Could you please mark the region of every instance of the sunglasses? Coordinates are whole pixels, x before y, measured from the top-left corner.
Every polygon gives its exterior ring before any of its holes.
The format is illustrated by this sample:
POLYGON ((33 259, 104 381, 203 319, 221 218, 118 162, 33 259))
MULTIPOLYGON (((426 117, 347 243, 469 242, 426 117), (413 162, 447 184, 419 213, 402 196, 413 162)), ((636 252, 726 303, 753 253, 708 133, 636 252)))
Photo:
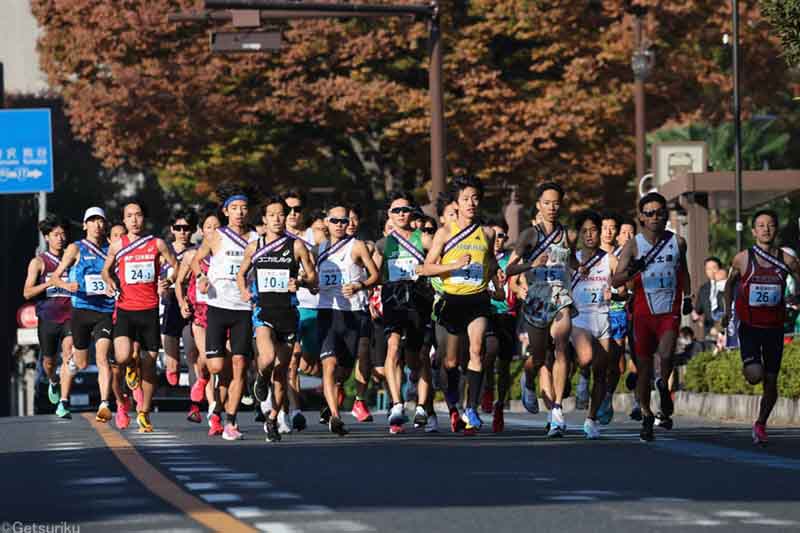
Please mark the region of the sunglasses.
POLYGON ((499 239, 504 239, 508 238, 508 235, 505 233, 497 233, 496 237, 499 239))
POLYGON ((328 218, 328 222, 329 222, 334 225, 348 225, 350 221, 350 219, 346 217, 344 218, 328 218))
POLYGON ((297 213, 301 213, 303 209, 304 206, 301 204, 299 205, 293 206, 289 206, 289 212, 292 213, 292 212, 297 213))
POLYGON ((190 225, 186 224, 175 224, 171 226, 174 231, 179 231, 190 232, 192 228, 191 227, 190 225))
POLYGON ((665 217, 668 213, 667 209, 663 208, 660 208, 655 210, 643 211, 640 213, 645 217, 649 218, 656 217, 665 217))
POLYGON ((391 214, 407 214, 413 212, 414 210, 413 208, 406 206, 401 206, 403 207, 399 207, 391 208, 390 211, 391 214))
POLYGON ((420 229, 421 232, 432 235, 436 233, 436 228, 430 227, 425 227, 420 229))

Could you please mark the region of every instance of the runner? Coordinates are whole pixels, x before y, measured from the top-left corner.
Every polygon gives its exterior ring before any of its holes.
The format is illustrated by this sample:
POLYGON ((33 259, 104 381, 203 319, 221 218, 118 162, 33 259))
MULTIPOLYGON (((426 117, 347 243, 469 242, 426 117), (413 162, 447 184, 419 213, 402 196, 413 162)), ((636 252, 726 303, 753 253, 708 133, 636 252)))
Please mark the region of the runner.
POLYGON ((612 296, 609 281, 617 265, 617 258, 600 247, 603 221, 600 215, 592 211, 588 211, 579 215, 576 220, 576 226, 583 248, 576 253, 575 271, 572 276, 571 289, 578 312, 572 323, 571 340, 576 352, 578 365, 582 368, 591 367, 592 383, 588 415, 584 423, 583 429, 587 439, 596 439, 600 437, 598 418, 598 409, 605 400, 609 357, 611 346, 609 312, 609 304, 612 296))
MULTIPOLYGON (((625 314, 625 326, 626 332, 625 337, 622 341, 622 346, 627 349, 629 357, 627 361, 627 374, 625 382, 626 389, 633 393, 633 406, 629 416, 631 420, 641 421, 642 417, 640 404, 636 392, 637 374, 636 370, 635 347, 633 336, 633 322, 631 293, 633 285, 629 282, 625 287, 627 295, 624 308, 625 314)), ((632 218, 624 217, 620 223, 620 230, 616 240, 616 254, 618 259, 625 244, 636 236, 637 228, 636 223, 632 218)), ((617 316, 616 318, 612 317, 612 332, 615 322, 619 324, 621 317, 617 316)), ((621 373, 624 369, 625 359, 621 356, 620 365, 621 373)), ((617 303, 612 301, 612 313, 614 308, 613 304, 617 303)))
POLYGON ((299 318, 295 300, 292 296, 300 285, 313 286, 317 280, 310 254, 303 242, 286 233, 286 216, 290 210, 282 198, 274 196, 267 199, 262 208, 265 231, 264 236, 248 245, 237 278, 237 284, 242 295, 242 301, 249 302, 253 297, 247 287, 246 277, 252 266, 255 271, 257 304, 253 313, 253 319, 258 349, 257 374, 253 389, 254 398, 260 402, 266 401, 271 383, 272 389, 272 409, 266 415, 265 428, 267 442, 281 441, 278 425, 278 413, 283 411, 284 395, 287 388, 287 369, 296 337, 299 318), (303 276, 298 275, 301 263, 303 267, 303 276))
POLYGON ((35 301, 38 322, 37 331, 42 360, 42 368, 48 379, 48 398, 53 405, 60 405, 61 396, 56 379, 56 361, 60 348, 63 362, 67 362, 71 359, 73 342, 70 322, 71 310, 71 302, 70 293, 56 286, 52 274, 59 265, 66 242, 68 223, 54 215, 49 215, 40 222, 38 227, 45 240, 47 249, 29 261, 23 292, 24 299, 35 301))
POLYGON ((534 386, 534 379, 546 362, 551 337, 554 347, 552 374, 543 374, 553 379, 540 379, 540 386, 546 402, 551 409, 548 424, 548 437, 561 437, 566 430, 562 407, 569 374, 568 344, 572 326, 572 319, 576 313, 570 289, 569 259, 572 254, 566 230, 558 221, 564 193, 560 185, 548 181, 537 188, 538 223, 521 234, 507 267, 508 277, 524 273, 526 287, 521 294, 525 300, 523 307, 523 329, 529 338, 528 355, 521 378, 523 403, 530 412, 538 412, 538 403, 534 386))
MULTIPOLYGON (((194 340, 196 348, 196 360, 188 362, 194 365, 195 375, 195 380, 190 389, 190 398, 191 404, 187 419, 192 422, 198 423, 202 422, 202 416, 200 412, 200 405, 204 399, 208 399, 209 409, 209 422, 213 409, 214 393, 207 366, 206 349, 207 305, 208 295, 197 290, 197 277, 192 270, 191 265, 198 248, 195 247, 186 251, 183 256, 175 283, 175 293, 183 318, 191 321, 191 336, 194 340)), ((220 226, 219 209, 217 205, 205 206, 199 217, 200 227, 204 241, 214 234, 220 226)), ((201 272, 207 276, 210 263, 208 256, 200 264, 201 272)))
POLYGON ((246 374, 252 352, 252 340, 251 305, 249 301, 244 301, 236 280, 247 246, 258 238, 255 232, 249 230, 247 224, 248 198, 240 188, 227 186, 218 191, 218 196, 223 199, 222 213, 227 219, 227 225, 218 229, 202 242, 192 261, 192 269, 197 278, 199 292, 207 294, 206 364, 214 384, 214 406, 210 421, 209 436, 221 435, 224 440, 241 440, 243 436, 237 423, 237 413, 246 382, 246 374), (202 261, 211 255, 207 277, 202 271, 202 261), (221 415, 224 407, 226 415, 223 429, 221 415), (230 354, 225 348, 230 339, 230 354))
POLYGON ((785 313, 785 291, 788 278, 793 275, 796 280, 800 280, 800 264, 793 255, 785 252, 775 245, 779 225, 778 214, 771 210, 760 210, 752 217, 752 229, 755 245, 749 249, 738 253, 733 260, 732 267, 725 289, 725 307, 724 326, 729 323, 732 315, 735 289, 735 313, 739 320, 738 334, 745 379, 751 385, 763 384, 759 415, 752 428, 753 444, 764 445, 768 444, 767 422, 778 396, 777 383, 782 363, 785 313))
POLYGON ((119 365, 126 365, 131 359, 134 341, 138 341, 146 355, 140 353, 142 402, 137 405, 137 422, 140 432, 152 432, 153 428, 149 416, 153 394, 157 382, 156 373, 156 359, 160 346, 160 336, 158 314, 158 300, 157 275, 161 261, 165 261, 175 270, 177 266, 176 259, 169 247, 163 240, 149 235, 143 235, 145 214, 142 205, 137 202, 129 202, 123 208, 123 220, 128 233, 118 241, 111 244, 101 273, 108 296, 112 296, 119 290, 113 330, 115 359, 119 365), (119 273, 118 284, 111 272, 115 267, 119 273))
MULTIPOLYGON (((183 316, 175 294, 175 284, 171 281, 176 278, 176 272, 172 272, 167 264, 162 264, 159 281, 162 293, 161 302, 163 309, 161 317, 161 329, 166 367, 166 380, 170 386, 177 386, 179 380, 180 366, 180 341, 182 337, 190 341, 188 345, 184 343, 184 350, 189 361, 196 360, 196 347, 191 338, 190 328, 184 333, 189 324, 183 316)), ((185 210, 175 214, 172 218, 170 228, 173 240, 170 246, 179 264, 188 250, 195 249, 191 244, 191 238, 197 227, 197 216, 191 211, 185 210)))
MULTIPOLYGON (((111 386, 114 396, 118 399, 116 407, 115 420, 115 424, 118 429, 123 430, 128 428, 130 423, 129 411, 132 406, 131 404, 129 390, 124 387, 123 380, 122 370, 116 359, 113 355, 113 338, 110 350, 109 359, 111 370, 111 386), (124 398, 121 403, 118 398, 124 398)), ((123 223, 117 221, 110 223, 109 238, 109 244, 115 244, 128 232, 123 223)), ((116 297, 115 299, 115 311, 116 309, 116 297)), ((139 343, 134 343, 135 347, 139 343)), ((133 354, 138 358, 138 354, 133 354)), ((117 276, 113 272, 112 275, 117 276)))
MULTIPOLYGON (((491 314, 490 296, 487 290, 489 281, 493 281, 495 288, 494 299, 504 299, 503 284, 498 279, 494 248, 495 233, 491 228, 481 226, 478 215, 478 208, 483 195, 483 185, 478 179, 471 177, 460 177, 452 181, 458 207, 457 220, 439 229, 435 235, 421 274, 442 277, 443 298, 438 318, 447 331, 446 350, 446 367, 455 368, 459 354, 459 336, 468 335, 469 360, 466 373, 467 391, 467 402, 463 418, 465 423, 465 434, 471 435, 480 430, 482 423, 477 411, 480 401, 483 366, 483 341, 491 314)), ((448 383, 448 392, 452 391, 452 384, 448 383)))
POLYGON ((367 290, 378 281, 379 274, 364 242, 346 235, 346 229, 349 223, 348 209, 340 204, 329 208, 326 223, 331 238, 321 246, 317 267, 319 282, 318 324, 323 372, 323 385, 326 402, 330 413, 328 425, 331 432, 341 435, 348 433, 340 416, 338 386, 352 370, 358 355, 359 339, 368 335, 370 325, 367 307, 367 290), (370 276, 364 280, 364 267, 370 276))
MULTIPOLYGON (((320 353, 317 326, 317 314, 318 294, 305 287, 299 287, 296 293, 299 317, 298 331, 287 378, 289 387, 287 396, 290 410, 289 416, 291 427, 283 420, 283 416, 279 412, 279 427, 284 433, 287 428, 301 431, 306 428, 307 422, 299 407, 299 370, 309 374, 318 373, 320 353)), ((318 245, 326 239, 323 231, 305 225, 304 217, 305 197, 300 191, 292 190, 284 194, 283 199, 290 210, 286 218, 286 231, 306 246, 313 264, 315 264, 318 251, 318 245)))
MULTIPOLYGON (((70 391, 74 375, 88 366, 90 341, 94 338, 96 363, 98 370, 98 383, 101 402, 96 415, 96 420, 103 423, 109 422, 113 416, 108 402, 111 386, 111 371, 109 363, 113 322, 114 299, 106 294, 106 288, 101 276, 102 267, 106 259, 108 247, 105 231, 106 220, 104 210, 98 207, 91 207, 84 212, 83 223, 86 234, 85 238, 68 246, 57 269, 53 273, 54 285, 72 294, 72 306, 71 321, 74 347, 72 359, 63 361, 61 369, 61 398, 56 414, 62 418, 70 418, 70 391), (61 276, 69 270, 69 282, 64 282, 61 276)), ((115 400, 127 414, 128 400, 120 395, 115 400)))
POLYGON ((387 347, 385 365, 385 373, 392 403, 388 419, 390 433, 395 434, 403 431, 403 426, 406 420, 401 392, 403 367, 401 360, 401 343, 404 339, 405 362, 408 367, 416 370, 419 377, 417 389, 417 405, 414 420, 415 427, 426 427, 429 413, 425 410, 431 390, 431 374, 429 353, 422 352, 429 323, 432 303, 416 285, 425 281, 419 280, 419 273, 425 260, 425 253, 430 248, 432 238, 418 230, 412 230, 410 217, 414 210, 413 197, 407 192, 395 192, 388 196, 388 213, 393 229, 376 249, 376 263, 381 272, 381 306, 387 347))
MULTIPOLYGON (((502 432, 504 428, 504 411, 505 403, 510 387, 511 374, 510 367, 515 351, 516 319, 515 298, 509 290, 507 299, 491 301, 493 313, 490 319, 486 342, 485 384, 482 403, 482 411, 493 414, 492 432, 502 432), (495 361, 497 368, 497 401, 494 400, 495 370, 495 361)), ((508 240, 508 225, 502 218, 489 224, 496 236, 494 248, 495 258, 499 267, 498 278, 507 284, 505 272, 511 253, 506 247, 508 240)))
POLYGON ((688 314, 692 309, 691 285, 686 262, 686 244, 683 238, 665 229, 668 216, 666 199, 658 193, 648 193, 638 202, 642 232, 627 243, 621 252, 619 266, 612 279, 612 286, 619 287, 632 279, 634 286, 633 293, 634 335, 637 360, 637 391, 643 414, 643 425, 639 436, 644 443, 654 440, 653 428, 656 420, 650 406, 651 379, 655 374, 655 384, 660 396, 659 425, 667 430, 672 428, 673 403, 668 386, 668 379, 671 372, 681 313, 688 314))

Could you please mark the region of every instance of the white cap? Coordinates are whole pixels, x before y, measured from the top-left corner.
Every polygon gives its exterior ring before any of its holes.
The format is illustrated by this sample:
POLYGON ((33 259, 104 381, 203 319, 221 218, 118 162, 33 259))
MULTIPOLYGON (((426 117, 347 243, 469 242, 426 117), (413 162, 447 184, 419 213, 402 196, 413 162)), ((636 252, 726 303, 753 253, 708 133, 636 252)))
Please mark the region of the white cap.
POLYGON ((102 217, 105 221, 106 217, 103 209, 99 207, 91 207, 86 210, 83 218, 83 222, 85 222, 89 219, 97 216, 102 217))

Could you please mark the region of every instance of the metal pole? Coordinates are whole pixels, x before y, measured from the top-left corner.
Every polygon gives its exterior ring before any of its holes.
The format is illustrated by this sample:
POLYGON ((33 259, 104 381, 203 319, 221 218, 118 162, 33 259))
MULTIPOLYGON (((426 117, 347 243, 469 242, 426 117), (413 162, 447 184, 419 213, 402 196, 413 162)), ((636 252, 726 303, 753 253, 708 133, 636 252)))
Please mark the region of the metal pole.
POLYGON ((734 117, 735 151, 735 184, 736 206, 736 236, 737 250, 743 249, 743 233, 744 227, 742 219, 742 184, 741 123, 740 94, 740 62, 739 39, 739 23, 738 0, 732 0, 733 20, 733 65, 734 87, 733 107, 734 117))
POLYGON ((431 203, 435 203, 438 196, 445 188, 446 163, 444 109, 443 94, 443 55, 440 23, 437 3, 433 1, 434 14, 430 21, 430 32, 429 85, 431 112, 431 197, 431 203))
MULTIPOLYGON (((636 153, 636 172, 637 182, 646 174, 646 144, 645 103, 644 76, 640 75, 635 75, 634 97, 635 99, 635 131, 636 153)), ((641 53, 643 44, 643 20, 642 15, 637 13, 635 17, 635 45, 636 53, 641 53)))
MULTIPOLYGON (((15 334, 13 312, 6 303, 0 311, 0 416, 10 416, 10 371, 14 332, 15 334)), ((10 199, 8 195, 0 195, 0 247, 5 250, 11 249, 9 226, 10 199)), ((4 260, 0 266, 0 278, 3 287, 1 296, 7 303, 10 299, 11 288, 9 281, 9 276, 10 261, 4 260)), ((3 65, 0 61, 0 109, 5 108, 5 93, 3 65)))
POLYGON ((284 10, 294 12, 310 11, 315 12, 334 12, 338 14, 345 12, 374 13, 389 16, 400 16, 409 15, 421 17, 430 17, 435 9, 430 5, 413 4, 405 5, 356 4, 342 3, 284 2, 269 0, 205 0, 204 5, 205 9, 248 9, 273 10, 284 10))
MULTIPOLYGON (((47 193, 42 191, 37 193, 38 203, 38 221, 40 222, 44 220, 47 214, 47 193)), ((40 253, 46 251, 46 243, 42 234, 39 232, 39 246, 38 248, 40 253)))

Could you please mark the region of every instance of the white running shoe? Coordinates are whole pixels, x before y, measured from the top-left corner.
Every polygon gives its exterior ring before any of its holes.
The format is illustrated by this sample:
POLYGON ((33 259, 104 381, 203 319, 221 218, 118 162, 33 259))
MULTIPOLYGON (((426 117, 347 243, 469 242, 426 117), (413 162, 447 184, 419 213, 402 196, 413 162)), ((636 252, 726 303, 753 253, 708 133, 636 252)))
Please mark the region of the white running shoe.
POLYGON ((424 431, 427 433, 438 433, 439 431, 438 419, 435 413, 428 416, 427 422, 424 431))
POLYGON ((592 440, 600 438, 600 434, 599 425, 597 421, 587 418, 584 423, 583 428, 586 438, 592 440))
POLYGON ((553 408, 550 413, 550 427, 548 433, 548 437, 562 437, 566 430, 566 425, 564 420, 563 413, 561 408, 553 408))
POLYGON ((281 434, 288 434, 292 432, 292 428, 287 422, 287 417, 286 413, 282 410, 280 410, 277 415, 278 431, 281 434))
POLYGON ((393 405, 391 409, 389 414, 388 421, 390 426, 401 426, 405 423, 405 418, 404 407, 402 403, 398 403, 393 405))
POLYGON ((270 387, 267 399, 261 403, 261 409, 265 416, 268 416, 273 407, 272 398, 272 390, 270 387))

